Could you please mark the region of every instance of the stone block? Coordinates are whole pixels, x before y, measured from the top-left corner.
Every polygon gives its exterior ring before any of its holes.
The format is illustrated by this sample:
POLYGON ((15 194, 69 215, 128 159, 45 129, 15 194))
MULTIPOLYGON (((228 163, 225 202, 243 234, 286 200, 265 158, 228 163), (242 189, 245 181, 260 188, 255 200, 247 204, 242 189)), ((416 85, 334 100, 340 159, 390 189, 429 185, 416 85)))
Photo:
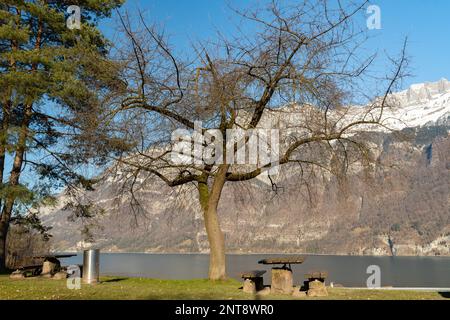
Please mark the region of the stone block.
POLYGON ((257 277, 253 278, 248 278, 244 280, 243 287, 243 292, 248 293, 256 293, 256 292, 261 290, 264 288, 263 281, 263 277, 257 277))
POLYGON ((294 289, 293 293, 292 294, 293 297, 299 298, 306 297, 307 293, 305 291, 301 291, 297 289, 294 289))
POLYGON ((44 261, 42 268, 42 275, 50 274, 52 275, 60 271, 61 268, 60 265, 59 261, 44 261))
POLYGON ((307 291, 307 295, 310 297, 323 297, 328 296, 328 293, 325 284, 326 283, 316 280, 309 282, 309 290, 307 291))
POLYGON ((269 287, 264 287, 263 289, 257 292, 257 295, 264 296, 266 296, 270 294, 271 292, 271 288, 269 287))
POLYGON ((320 288, 325 287, 325 283, 318 280, 313 280, 315 281, 309 281, 308 286, 309 289, 320 288))
POLYGON ((10 279, 23 279, 25 278, 25 274, 21 271, 17 270, 13 272, 9 275, 10 279))
POLYGON ((292 270, 291 270, 287 268, 273 268, 272 271, 272 276, 271 291, 274 293, 291 294, 293 290, 293 279, 292 270))
POLYGON ((256 287, 255 282, 251 279, 245 279, 243 285, 243 292, 245 293, 249 293, 253 294, 256 293, 256 287))
POLYGON ((67 272, 61 271, 56 273, 55 273, 52 278, 52 279, 59 280, 66 279, 67 277, 67 272))

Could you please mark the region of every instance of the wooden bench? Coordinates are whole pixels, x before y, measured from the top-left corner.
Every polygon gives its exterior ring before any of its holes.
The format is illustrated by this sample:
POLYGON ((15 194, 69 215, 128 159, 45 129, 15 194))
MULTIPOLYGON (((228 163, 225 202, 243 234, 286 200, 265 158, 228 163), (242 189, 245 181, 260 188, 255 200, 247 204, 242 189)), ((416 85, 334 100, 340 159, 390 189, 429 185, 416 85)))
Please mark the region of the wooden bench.
POLYGON ((42 264, 37 264, 39 265, 34 265, 22 266, 17 269, 20 271, 26 272, 30 271, 32 274, 33 275, 39 275, 42 270, 42 264))
POLYGON ((328 276, 328 272, 324 271, 314 271, 304 275, 306 279, 307 277, 308 281, 313 281, 317 280, 322 282, 326 281, 325 280, 328 276))
POLYGON ((42 272, 42 275, 51 276, 56 273, 60 271, 61 271, 61 264, 60 259, 64 258, 68 258, 76 256, 75 254, 46 254, 44 255, 39 255, 31 257, 34 259, 38 259, 43 260, 42 272))
POLYGON ((14 278, 18 279, 27 277, 30 273, 31 276, 36 276, 40 274, 42 270, 42 265, 30 265, 26 266, 21 266, 14 271, 10 276, 10 278, 14 278))
POLYGON ((304 281, 304 286, 301 291, 307 291, 308 296, 313 296, 317 297, 326 296, 328 295, 325 284, 325 280, 328 276, 328 272, 324 271, 315 271, 311 272, 307 273, 309 274, 305 274, 305 279, 306 277, 307 281, 304 281))
POLYGON ((251 271, 246 271, 241 273, 241 278, 245 279, 244 280, 243 287, 243 292, 250 293, 256 293, 256 292, 261 290, 264 288, 263 281, 263 274, 267 272, 264 270, 253 270, 251 271))

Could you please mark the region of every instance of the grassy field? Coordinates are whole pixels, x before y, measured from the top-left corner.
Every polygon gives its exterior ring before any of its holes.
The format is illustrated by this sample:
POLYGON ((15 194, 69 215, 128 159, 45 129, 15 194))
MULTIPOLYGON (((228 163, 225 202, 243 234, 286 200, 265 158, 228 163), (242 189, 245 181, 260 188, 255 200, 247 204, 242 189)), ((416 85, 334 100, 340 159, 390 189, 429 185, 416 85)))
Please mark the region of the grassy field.
MULTIPOLYGON (((7 275, 0 275, 0 299, 194 299, 218 299, 222 300, 233 299, 293 299, 293 297, 282 295, 270 295, 262 297, 243 293, 240 289, 241 283, 235 280, 231 280, 220 282, 211 282, 207 280, 164 280, 137 278, 103 277, 100 284, 92 285, 82 285, 81 290, 69 290, 66 286, 66 281, 40 278, 29 278, 21 280, 11 280, 7 275)), ((329 288, 329 299, 351 299, 355 300, 380 299, 388 299, 392 300, 405 299, 449 299, 449 293, 410 291, 364 290, 333 288, 329 288)), ((315 299, 305 297, 299 299, 315 299)))

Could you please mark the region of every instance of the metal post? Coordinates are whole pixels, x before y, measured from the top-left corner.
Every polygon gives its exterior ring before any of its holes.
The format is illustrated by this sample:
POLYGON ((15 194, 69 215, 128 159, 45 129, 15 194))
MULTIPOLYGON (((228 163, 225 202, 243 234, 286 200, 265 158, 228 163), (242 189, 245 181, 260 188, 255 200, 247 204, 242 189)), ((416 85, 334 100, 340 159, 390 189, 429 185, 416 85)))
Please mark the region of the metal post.
POLYGON ((84 251, 83 258, 83 270, 82 275, 83 283, 90 284, 94 284, 99 282, 99 257, 100 253, 99 249, 90 249, 84 251))

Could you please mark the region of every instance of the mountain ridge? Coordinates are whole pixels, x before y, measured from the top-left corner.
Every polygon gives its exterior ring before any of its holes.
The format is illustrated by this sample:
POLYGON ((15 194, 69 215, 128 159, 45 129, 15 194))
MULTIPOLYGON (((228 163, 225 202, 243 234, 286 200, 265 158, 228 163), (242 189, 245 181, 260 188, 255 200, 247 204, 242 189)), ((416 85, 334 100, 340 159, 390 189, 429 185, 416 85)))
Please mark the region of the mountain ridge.
MULTIPOLYGON (((392 95, 398 102, 397 108, 387 113, 387 119, 403 112, 405 121, 389 123, 398 130, 413 131, 412 141, 402 141, 386 130, 374 130, 369 138, 379 149, 378 161, 384 165, 378 169, 373 180, 368 183, 357 173, 352 173, 345 184, 332 178, 326 181, 313 180, 315 189, 312 195, 295 181, 299 173, 288 167, 283 168, 277 182, 285 190, 277 195, 273 194, 264 177, 241 184, 230 184, 225 187, 219 207, 221 223, 226 236, 229 252, 242 253, 267 252, 305 252, 325 254, 358 254, 387 255, 391 254, 388 242, 393 241, 396 255, 450 255, 450 82, 444 78, 437 82, 418 84, 392 95), (397 170, 385 170, 391 166, 397 166, 397 170)), ((143 252, 208 252, 208 245, 199 208, 193 200, 195 193, 188 189, 181 193, 167 187, 161 181, 152 183, 137 195, 146 212, 131 214, 132 209, 127 203, 128 197, 119 200, 116 195, 121 176, 109 176, 88 196, 102 206, 106 214, 96 218, 94 223, 95 244, 110 252, 138 251, 143 252)), ((63 210, 64 196, 60 195, 60 202, 56 208, 46 208, 42 218, 43 222, 54 227, 53 249, 61 251, 72 250, 88 245, 79 234, 79 225, 66 219, 70 213, 63 210)))

